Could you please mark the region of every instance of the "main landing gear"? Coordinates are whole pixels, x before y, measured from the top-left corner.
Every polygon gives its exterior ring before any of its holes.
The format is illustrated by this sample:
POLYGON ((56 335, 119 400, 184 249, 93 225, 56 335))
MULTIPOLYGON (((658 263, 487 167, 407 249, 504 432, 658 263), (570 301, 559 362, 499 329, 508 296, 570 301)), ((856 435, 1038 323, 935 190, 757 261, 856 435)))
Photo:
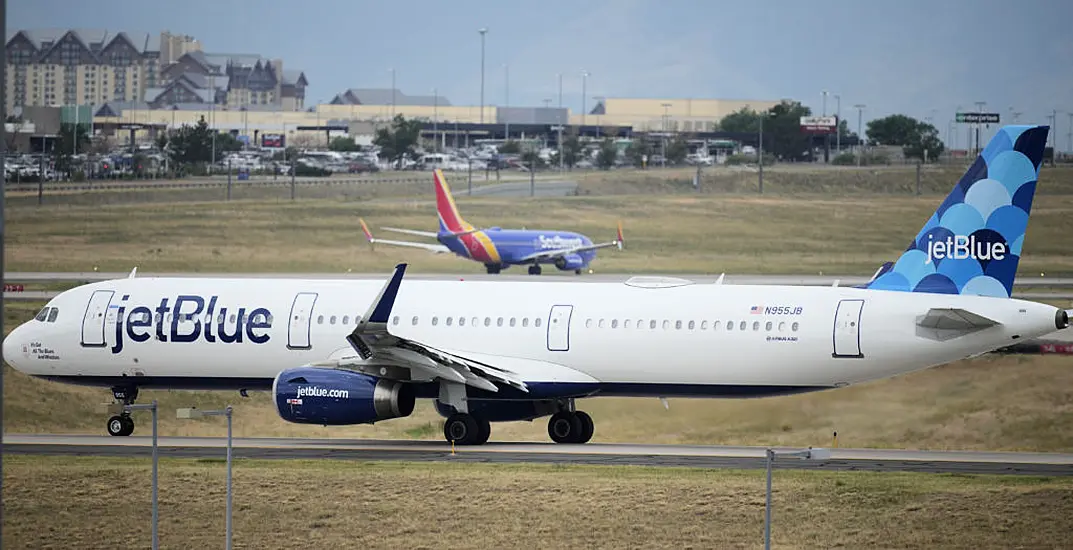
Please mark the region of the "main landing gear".
MULTIPOLYGON (((125 412, 111 417, 107 420, 106 428, 110 436, 128 436, 132 434, 135 428, 135 424, 129 413, 125 412)), ((112 387, 112 390, 115 401, 127 405, 133 404, 138 394, 137 388, 112 387)))
POLYGON ((594 423, 590 415, 582 411, 562 411, 552 415, 548 423, 548 432, 551 439, 557 443, 584 444, 590 440, 594 432, 594 423))
POLYGON ((542 271, 541 266, 537 264, 535 264, 528 267, 528 274, 531 275, 540 275, 542 271))
POLYGON ((465 413, 456 413, 448 417, 444 425, 444 435, 447 441, 462 445, 480 445, 486 443, 490 436, 490 424, 488 420, 465 413))
MULTIPOLYGON (((582 444, 586 443, 592 438, 594 431, 594 422, 590 415, 582 411, 561 410, 550 417, 548 424, 548 434, 555 443, 582 444)), ((458 445, 481 445, 487 442, 490 436, 490 422, 482 417, 464 413, 454 413, 448 417, 444 424, 443 431, 445 439, 458 445)))
POLYGON ((499 274, 502 268, 500 265, 492 264, 486 264, 486 269, 488 274, 499 274))

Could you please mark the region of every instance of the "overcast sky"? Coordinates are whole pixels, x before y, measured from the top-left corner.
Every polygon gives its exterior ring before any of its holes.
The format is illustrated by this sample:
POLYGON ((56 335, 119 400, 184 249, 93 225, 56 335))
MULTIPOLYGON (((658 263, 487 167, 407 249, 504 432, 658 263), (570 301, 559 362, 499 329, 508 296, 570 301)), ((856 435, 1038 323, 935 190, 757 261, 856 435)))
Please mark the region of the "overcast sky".
MULTIPOLYGON (((69 27, 185 33, 196 37, 208 52, 253 53, 284 60, 285 67, 304 69, 310 82, 306 102, 327 100, 348 87, 390 87, 390 68, 395 68, 397 87, 409 94, 429 94, 435 87, 455 104, 480 102, 480 27, 487 27, 485 102, 502 105, 505 98, 504 64, 509 65, 511 105, 541 105, 543 99, 558 100, 557 73, 563 73, 564 105, 581 110, 581 71, 591 72, 587 85, 590 109, 593 96, 638 97, 795 98, 821 112, 822 90, 829 90, 828 114, 837 108, 833 93, 841 96, 842 114, 856 126, 855 103, 866 103, 865 119, 900 112, 924 119, 931 116, 943 133, 957 106, 986 100, 986 111, 1023 111, 1020 121, 1045 123, 1051 109, 1073 112, 1073 2, 1066 0, 910 0, 888 1, 839 0, 758 2, 709 0, 546 0, 525 3, 506 0, 305 0, 298 2, 214 0, 8 0, 8 29, 69 27)), ((1058 114, 1059 146, 1065 149, 1070 115, 1058 114)))

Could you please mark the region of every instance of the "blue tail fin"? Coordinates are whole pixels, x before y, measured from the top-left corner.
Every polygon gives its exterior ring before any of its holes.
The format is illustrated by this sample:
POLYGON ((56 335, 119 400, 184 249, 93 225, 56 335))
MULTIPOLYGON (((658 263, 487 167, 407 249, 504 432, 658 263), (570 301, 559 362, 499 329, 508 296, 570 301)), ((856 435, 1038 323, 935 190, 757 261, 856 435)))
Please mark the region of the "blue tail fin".
POLYGON ((864 287, 872 289, 1007 297, 1011 295, 1048 134, 1049 126, 1006 126, 1000 129, 895 264, 864 287))

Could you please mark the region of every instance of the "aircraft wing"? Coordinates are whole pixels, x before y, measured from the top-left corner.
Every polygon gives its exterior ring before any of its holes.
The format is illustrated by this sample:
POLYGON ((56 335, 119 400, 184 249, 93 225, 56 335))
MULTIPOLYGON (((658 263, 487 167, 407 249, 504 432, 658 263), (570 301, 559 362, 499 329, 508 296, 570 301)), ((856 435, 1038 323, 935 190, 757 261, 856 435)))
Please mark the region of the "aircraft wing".
POLYGON ((382 230, 393 232, 413 235, 418 236, 434 238, 438 237, 438 234, 436 232, 416 230, 400 228, 386 227, 381 227, 382 230))
POLYGON ((544 251, 540 251, 523 257, 516 261, 519 263, 524 263, 530 261, 552 259, 571 254, 592 250, 616 246, 621 250, 624 244, 621 223, 618 227, 617 238, 611 241, 560 249, 553 249, 544 251))
POLYGON ((466 357, 458 353, 441 350, 423 343, 393 335, 388 328, 392 308, 404 275, 406 264, 398 264, 392 276, 356 327, 346 338, 356 355, 315 363, 311 366, 341 368, 355 370, 376 376, 409 381, 430 381, 439 379, 463 384, 491 392, 498 392, 497 383, 528 392, 526 384, 517 373, 496 366, 482 360, 466 357))
MULTIPOLYGON (((366 238, 371 244, 381 244, 414 248, 418 248, 430 251, 436 253, 447 253, 451 252, 449 248, 441 244, 422 243, 407 241, 403 241, 380 239, 374 238, 364 221, 358 218, 366 238)), ((412 230, 404 230, 407 231, 414 231, 412 230)))

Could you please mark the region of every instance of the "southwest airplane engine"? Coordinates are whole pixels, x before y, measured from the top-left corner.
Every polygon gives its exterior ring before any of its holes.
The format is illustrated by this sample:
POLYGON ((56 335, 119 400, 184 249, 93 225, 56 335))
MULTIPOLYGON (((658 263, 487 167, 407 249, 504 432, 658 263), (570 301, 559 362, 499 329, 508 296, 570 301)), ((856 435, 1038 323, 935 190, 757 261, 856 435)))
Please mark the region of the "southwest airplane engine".
POLYGON ((555 266, 561 270, 576 270, 584 267, 584 260, 579 254, 567 254, 555 259, 555 266))
POLYGON ((383 420, 409 416, 414 411, 415 397, 413 387, 400 382, 378 378, 346 370, 324 368, 300 367, 279 372, 273 383, 273 394, 279 415, 285 420, 296 423, 328 425, 347 425, 373 423, 383 420))

